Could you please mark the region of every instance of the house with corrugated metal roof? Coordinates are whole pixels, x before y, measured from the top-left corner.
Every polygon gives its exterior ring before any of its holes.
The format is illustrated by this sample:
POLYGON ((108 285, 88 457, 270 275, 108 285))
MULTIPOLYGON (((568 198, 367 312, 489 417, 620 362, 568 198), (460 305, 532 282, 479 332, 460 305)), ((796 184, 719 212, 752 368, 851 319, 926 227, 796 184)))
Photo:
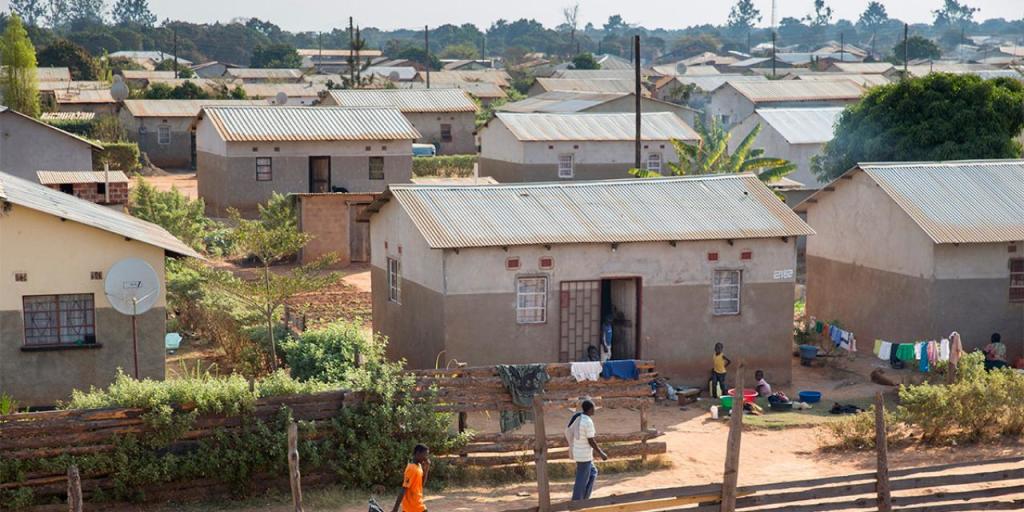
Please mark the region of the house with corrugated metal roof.
POLYGON ((273 193, 379 193, 392 183, 408 183, 412 174, 412 142, 421 136, 397 108, 374 107, 214 106, 203 107, 195 123, 198 191, 212 215, 221 215, 229 208, 235 208, 247 214, 255 213, 258 204, 266 202, 273 193))
MULTIPOLYGON (((500 112, 480 130, 479 176, 491 176, 501 183, 510 182, 611 179, 629 177, 628 170, 635 167, 635 140, 636 126, 634 113, 568 113, 562 114, 500 112)), ((641 166, 660 173, 669 163, 679 161, 671 141, 678 140, 694 143, 700 136, 676 114, 667 111, 642 114, 641 166)))
POLYGON ((196 252, 162 228, 114 210, 5 173, 0 173, 0 202, 4 207, 0 220, 0 393, 11 395, 24 406, 47 406, 69 398, 72 390, 109 386, 121 368, 131 375, 135 370, 131 317, 115 311, 107 299, 103 284, 112 265, 126 258, 139 258, 155 269, 161 285, 153 308, 137 316, 138 375, 142 378, 163 379, 165 370, 166 303, 163 283, 166 257, 196 257, 196 252))
POLYGON ((224 78, 241 80, 245 83, 300 83, 304 81, 302 70, 297 69, 283 68, 225 68, 224 78))
POLYGON ((743 82, 729 81, 712 93, 706 111, 706 119, 716 119, 727 128, 741 122, 760 108, 844 106, 859 100, 865 90, 861 85, 845 78, 832 81, 774 80, 758 82, 743 82))
MULTIPOLYGON (((602 78, 586 79, 564 78, 548 78, 538 77, 528 92, 528 96, 535 96, 543 93, 555 91, 568 92, 626 93, 634 92, 636 88, 634 78, 602 78)), ((642 94, 650 95, 645 86, 641 85, 642 94)))
POLYGON ((125 100, 119 114, 122 125, 125 129, 129 138, 137 143, 150 162, 159 167, 177 169, 195 168, 195 142, 192 130, 192 126, 203 106, 229 106, 262 105, 268 104, 268 100, 146 100, 125 100))
POLYGON ((4 136, 0 138, 0 167, 2 171, 33 182, 37 179, 36 172, 42 170, 92 170, 94 153, 103 149, 101 145, 5 107, 0 106, 0 131, 4 136))
POLYGON ((855 332, 863 347, 870 347, 875 338, 899 343, 940 339, 957 330, 968 350, 986 345, 992 332, 1000 332, 1012 361, 1021 354, 1024 342, 1024 160, 984 160, 980 161, 865 163, 858 165, 796 207, 818 234, 807 242, 807 312, 824 320, 839 320, 845 329, 855 332))
POLYGON ((351 89, 330 91, 320 104, 328 106, 359 107, 386 107, 397 108, 422 135, 415 142, 436 145, 438 154, 476 154, 476 117, 478 106, 465 90, 459 89, 430 88, 432 89, 351 89))
POLYGON ((98 171, 41 170, 36 173, 38 183, 44 186, 95 203, 105 205, 124 205, 128 203, 130 180, 124 172, 119 170, 114 171, 110 170, 98 171))
POLYGON ((706 384, 713 343, 724 342, 729 353, 742 354, 750 368, 763 368, 772 380, 790 381, 796 237, 814 233, 753 174, 695 177, 491 185, 393 185, 368 208, 361 218, 370 222, 373 329, 389 338, 389 357, 406 359, 412 368, 434 368, 438 361, 456 360, 473 365, 586 361, 591 348, 599 347, 603 322, 612 325, 612 359, 651 358, 674 383, 706 384))
MULTIPOLYGON (((622 113, 635 112, 636 104, 636 97, 634 93, 603 93, 555 91, 540 94, 518 101, 501 105, 497 110, 505 112, 530 113, 622 113)), ((641 100, 641 113, 670 112, 675 114, 692 126, 700 112, 687 106, 643 96, 641 100)))

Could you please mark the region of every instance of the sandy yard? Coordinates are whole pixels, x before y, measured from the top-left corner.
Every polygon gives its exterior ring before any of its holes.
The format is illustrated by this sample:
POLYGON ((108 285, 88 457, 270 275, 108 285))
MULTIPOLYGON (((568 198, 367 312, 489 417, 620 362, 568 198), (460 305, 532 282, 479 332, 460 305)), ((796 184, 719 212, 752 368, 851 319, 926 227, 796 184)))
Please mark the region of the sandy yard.
POLYGON ((198 198, 198 193, 196 175, 195 171, 177 171, 169 170, 165 174, 150 176, 141 176, 142 179, 152 186, 161 191, 168 191, 174 188, 190 199, 194 200, 198 198))

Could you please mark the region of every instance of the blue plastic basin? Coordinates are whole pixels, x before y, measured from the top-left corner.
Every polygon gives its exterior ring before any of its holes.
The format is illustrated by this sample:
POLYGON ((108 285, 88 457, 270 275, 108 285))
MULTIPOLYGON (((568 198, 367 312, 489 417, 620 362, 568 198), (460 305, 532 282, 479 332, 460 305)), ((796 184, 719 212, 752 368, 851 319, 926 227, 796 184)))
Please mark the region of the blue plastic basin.
POLYGON ((817 391, 800 391, 798 395, 801 402, 810 403, 815 403, 820 402, 822 397, 822 393, 817 391))

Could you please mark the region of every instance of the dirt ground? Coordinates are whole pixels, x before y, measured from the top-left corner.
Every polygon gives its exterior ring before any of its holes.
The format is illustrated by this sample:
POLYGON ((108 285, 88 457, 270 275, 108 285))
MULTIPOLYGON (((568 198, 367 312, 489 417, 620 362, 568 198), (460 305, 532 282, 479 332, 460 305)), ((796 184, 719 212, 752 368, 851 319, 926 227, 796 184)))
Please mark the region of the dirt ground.
POLYGON ((188 198, 193 200, 198 198, 198 191, 195 171, 183 170, 167 170, 160 175, 146 176, 140 177, 158 190, 165 191, 175 188, 188 198))

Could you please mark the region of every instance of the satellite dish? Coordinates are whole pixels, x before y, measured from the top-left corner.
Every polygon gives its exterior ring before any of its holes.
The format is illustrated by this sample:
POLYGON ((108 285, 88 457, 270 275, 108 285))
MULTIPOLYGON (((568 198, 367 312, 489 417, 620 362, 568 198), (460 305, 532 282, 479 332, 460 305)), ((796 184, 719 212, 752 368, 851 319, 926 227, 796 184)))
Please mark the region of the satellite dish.
POLYGON ((124 315, 137 315, 149 311, 155 304, 161 290, 158 274, 146 261, 135 258, 122 260, 114 264, 108 271, 105 283, 105 292, 108 300, 113 308, 124 315))
POLYGON ((275 100, 276 104, 279 105, 285 105, 288 101, 288 97, 286 93, 282 91, 282 92, 277 93, 275 100))
POLYGON ((686 74, 687 70, 687 65, 682 62, 678 62, 675 66, 676 71, 678 76, 682 76, 686 74))
POLYGON ((113 83, 110 90, 111 95, 114 100, 118 102, 122 102, 128 98, 130 92, 121 75, 115 75, 113 78, 113 83))
POLYGON ((400 74, 396 71, 392 71, 389 75, 389 80, 396 82, 400 80, 400 74))

